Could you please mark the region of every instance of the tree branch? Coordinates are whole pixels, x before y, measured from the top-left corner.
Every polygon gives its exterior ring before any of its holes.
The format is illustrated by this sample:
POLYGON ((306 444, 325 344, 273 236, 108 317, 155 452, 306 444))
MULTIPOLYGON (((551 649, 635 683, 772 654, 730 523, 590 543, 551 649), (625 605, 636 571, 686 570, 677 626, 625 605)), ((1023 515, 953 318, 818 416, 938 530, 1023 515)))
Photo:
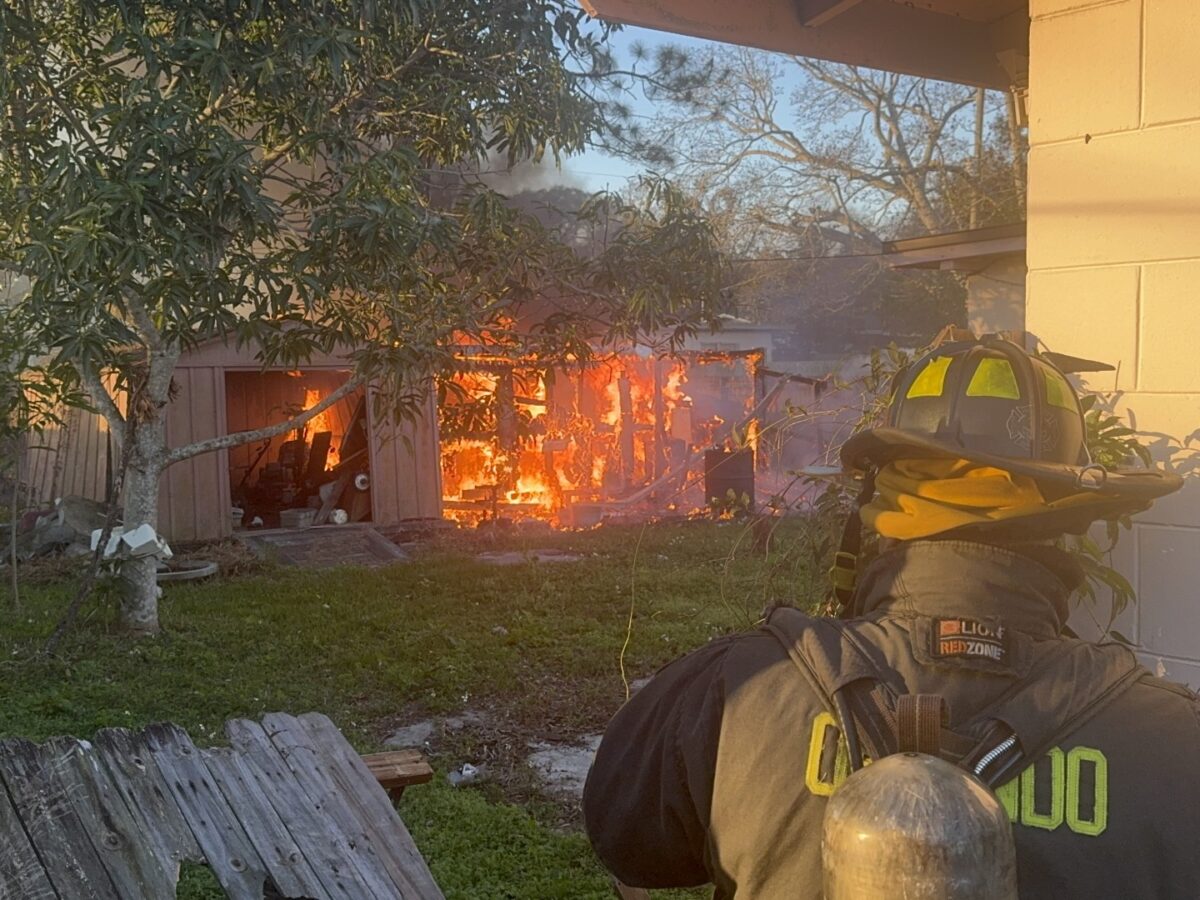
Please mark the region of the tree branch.
POLYGON ((277 436, 299 428, 335 404, 366 382, 363 376, 355 375, 311 408, 288 420, 258 429, 238 432, 195 442, 169 451, 166 457, 165 468, 176 463, 199 455, 277 436))
POLYGON ((106 421, 117 451, 120 454, 127 422, 103 383, 99 373, 74 362, 74 367, 91 401, 106 421))

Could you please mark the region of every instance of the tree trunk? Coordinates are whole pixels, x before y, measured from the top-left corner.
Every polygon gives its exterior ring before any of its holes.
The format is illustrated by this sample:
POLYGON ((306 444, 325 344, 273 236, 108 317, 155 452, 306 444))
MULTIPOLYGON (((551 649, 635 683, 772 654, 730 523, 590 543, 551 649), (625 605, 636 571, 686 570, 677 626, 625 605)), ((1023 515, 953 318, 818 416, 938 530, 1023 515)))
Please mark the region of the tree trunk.
MULTIPOLYGON (((157 530, 157 516, 159 481, 165 466, 165 429, 162 410, 157 410, 154 416, 137 423, 133 439, 135 445, 124 480, 123 523, 127 531, 144 524, 149 524, 157 530)), ((159 590, 156 579, 157 559, 153 556, 122 561, 119 572, 121 592, 121 624, 130 633, 137 636, 157 633, 159 629, 158 614, 159 590)))

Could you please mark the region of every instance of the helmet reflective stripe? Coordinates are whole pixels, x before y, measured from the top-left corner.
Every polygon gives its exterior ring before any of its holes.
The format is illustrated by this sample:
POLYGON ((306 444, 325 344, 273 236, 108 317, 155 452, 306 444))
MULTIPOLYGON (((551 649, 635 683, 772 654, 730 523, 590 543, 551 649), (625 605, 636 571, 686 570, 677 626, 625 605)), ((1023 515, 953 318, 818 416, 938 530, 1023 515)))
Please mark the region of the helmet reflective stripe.
POLYGON ((1087 464, 1083 418, 1072 386, 1050 364, 1010 342, 994 337, 975 341, 954 341, 942 345, 898 377, 888 416, 889 426, 942 444, 966 459, 979 452, 1012 459, 1035 460, 1067 465, 1087 464))
POLYGON ((952 361, 950 357, 941 356, 931 358, 913 381, 906 394, 907 399, 926 397, 940 397, 944 393, 946 374, 952 361))
POLYGON ((1007 360, 988 356, 980 361, 966 391, 967 397, 992 397, 1019 400, 1021 396, 1012 366, 1007 360))

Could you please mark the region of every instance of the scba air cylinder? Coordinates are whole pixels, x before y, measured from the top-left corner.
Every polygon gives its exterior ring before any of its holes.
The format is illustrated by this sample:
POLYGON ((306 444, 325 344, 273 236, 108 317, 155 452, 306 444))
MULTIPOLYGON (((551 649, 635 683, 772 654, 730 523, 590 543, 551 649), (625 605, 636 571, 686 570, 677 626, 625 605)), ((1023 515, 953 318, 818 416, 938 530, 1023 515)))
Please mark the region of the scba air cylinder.
POLYGON ((986 786, 959 767, 919 752, 892 755, 851 775, 834 793, 827 804, 822 837, 824 900, 1018 900, 1014 843, 1009 820, 1000 802, 986 786))

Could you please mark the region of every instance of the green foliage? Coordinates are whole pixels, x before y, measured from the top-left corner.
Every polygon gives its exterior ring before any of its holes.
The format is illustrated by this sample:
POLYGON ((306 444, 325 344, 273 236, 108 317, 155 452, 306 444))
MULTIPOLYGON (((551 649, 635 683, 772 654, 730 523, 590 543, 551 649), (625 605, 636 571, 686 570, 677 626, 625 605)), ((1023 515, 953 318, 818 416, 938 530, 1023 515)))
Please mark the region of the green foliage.
MULTIPOLYGON (((683 651, 746 624, 770 599, 789 599, 792 583, 776 583, 777 596, 764 593, 761 559, 743 544, 737 526, 697 522, 500 538, 467 538, 408 563, 375 570, 345 568, 315 573, 286 568, 246 578, 167 586, 163 606, 164 634, 131 645, 106 632, 104 610, 88 609, 92 626, 70 635, 56 659, 36 657, 68 587, 28 587, 24 613, 7 610, 0 593, 0 676, 7 692, 0 713, 0 734, 42 740, 57 734, 89 735, 103 726, 139 727, 162 719, 178 722, 203 746, 221 742, 221 725, 227 718, 318 709, 328 714, 362 752, 375 750, 401 717, 484 708, 531 736, 569 739, 601 729, 625 697, 618 664, 632 592, 636 623, 625 661, 632 678, 647 675, 683 651), (499 569, 474 560, 475 550, 546 548, 571 550, 585 557, 577 563, 525 564, 499 569)), ((577 829, 564 830, 484 792, 451 790, 438 775, 438 783, 409 789, 400 809, 449 898, 605 897, 610 888, 577 829)), ((208 870, 188 866, 181 898, 216 898, 208 870)), ((707 897, 703 892, 655 892, 655 898, 707 897)), ((455 757, 434 760, 444 770, 464 761, 455 757)))
POLYGON ((1147 466, 1151 466, 1153 462, 1149 449, 1138 439, 1136 430, 1130 427, 1119 417, 1106 410, 1099 395, 1090 394, 1081 398, 1086 432, 1085 439, 1093 460, 1106 468, 1129 466, 1136 460, 1147 466))
POLYGON ((409 386, 448 361, 447 337, 501 329, 516 340, 515 309, 540 298, 585 294, 589 302, 561 304, 549 330, 559 336, 585 319, 624 335, 637 328, 676 327, 715 315, 721 264, 702 216, 667 184, 653 183, 636 207, 607 198, 595 202, 620 224, 603 253, 586 260, 462 172, 497 153, 511 162, 562 156, 582 149, 599 120, 586 88, 605 34, 570 0, 501 4, 476 0, 264 4, 259 2, 109 4, 43 1, 0 9, 0 266, 30 277, 31 343, 85 372, 126 371, 213 337, 258 347, 264 364, 296 366, 317 352, 350 351, 360 373, 386 383, 399 404, 417 398, 409 386))
MULTIPOLYGON (((542 825, 520 808, 490 803, 477 791, 452 789, 439 778, 432 784, 406 793, 401 813, 449 900, 560 900, 610 900, 614 895, 610 876, 600 867, 582 834, 558 832, 542 825)), ((658 900, 708 897, 710 890, 680 891, 653 891, 652 896, 658 900)))

